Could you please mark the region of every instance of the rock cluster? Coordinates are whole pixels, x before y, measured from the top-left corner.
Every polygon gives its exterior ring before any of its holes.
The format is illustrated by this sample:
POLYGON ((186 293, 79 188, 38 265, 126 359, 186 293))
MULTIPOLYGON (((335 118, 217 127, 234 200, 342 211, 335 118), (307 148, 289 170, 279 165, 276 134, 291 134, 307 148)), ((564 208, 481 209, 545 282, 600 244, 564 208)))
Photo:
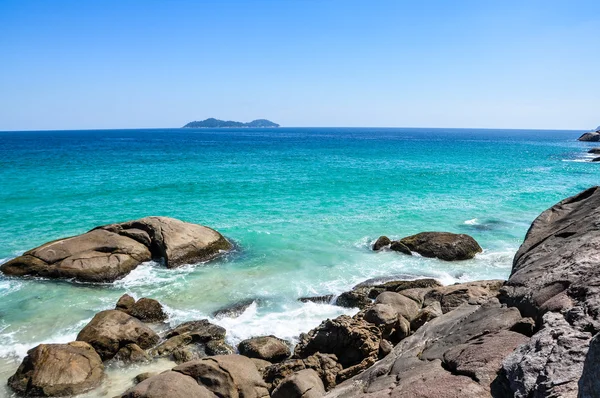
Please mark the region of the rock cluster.
POLYGON ((380 236, 373 246, 373 250, 377 251, 387 247, 394 251, 400 252, 410 255, 415 252, 424 257, 436 258, 447 261, 455 261, 471 259, 478 253, 482 252, 482 249, 476 241, 471 236, 464 234, 457 234, 446 232, 422 232, 418 234, 409 236, 396 241, 391 241, 387 236, 380 236))
POLYGON ((3 264, 0 269, 4 274, 12 276, 22 276, 29 275, 50 278, 72 279, 89 282, 112 282, 125 276, 142 263, 153 259, 162 261, 169 269, 184 264, 206 261, 225 251, 229 250, 233 247, 220 233, 207 227, 166 217, 147 217, 138 220, 98 227, 84 234, 47 243, 3 264))

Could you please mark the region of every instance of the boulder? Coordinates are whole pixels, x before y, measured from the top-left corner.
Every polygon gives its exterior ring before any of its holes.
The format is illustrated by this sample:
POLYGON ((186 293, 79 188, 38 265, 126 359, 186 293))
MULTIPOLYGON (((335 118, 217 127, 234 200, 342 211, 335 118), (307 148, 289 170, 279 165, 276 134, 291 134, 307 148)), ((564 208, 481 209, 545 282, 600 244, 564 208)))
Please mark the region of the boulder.
POLYGON ((370 323, 374 324, 378 326, 389 327, 393 327, 398 321, 398 313, 393 307, 388 304, 375 304, 365 312, 364 316, 364 320, 370 323))
POLYGON ((269 393, 266 385, 252 360, 246 357, 239 355, 227 355, 223 356, 213 356, 194 361, 188 362, 173 368, 173 371, 189 376, 208 389, 217 396, 222 398, 227 397, 238 398, 269 398, 269 393))
POLYGON ((582 135, 578 138, 578 141, 595 142, 596 142, 600 141, 600 133, 593 131, 595 132, 587 132, 582 135))
POLYGON ((150 356, 136 344, 128 344, 123 347, 115 354, 114 359, 121 361, 125 363, 132 363, 147 362, 151 360, 150 356))
POLYGON ((131 315, 140 320, 144 322, 161 322, 167 320, 167 315, 164 311, 163 306, 157 301, 153 299, 147 298, 142 298, 129 307, 127 312, 131 315))
POLYGON ((379 295, 375 301, 376 304, 386 304, 392 307, 396 314, 401 316, 410 321, 414 319, 417 315, 420 308, 418 304, 413 300, 405 296, 398 293, 392 292, 384 292, 379 295))
POLYGON ((588 149, 588 153, 593 154, 600 154, 600 148, 593 148, 589 150, 588 149))
POLYGON ((151 329, 135 318, 119 310, 107 310, 99 313, 80 331, 77 337, 77 341, 84 341, 90 344, 98 353, 103 360, 107 360, 113 358, 118 351, 124 346, 132 343, 136 344, 143 349, 148 349, 155 345, 159 340, 159 336, 151 329))
POLYGON ((172 358, 175 363, 180 364, 199 359, 206 357, 205 347, 198 345, 193 344, 189 345, 178 347, 172 351, 172 358))
POLYGON ((171 371, 168 371, 149 377, 145 379, 121 395, 120 398, 193 398, 217 398, 217 396, 204 386, 198 384, 193 378, 177 372, 171 371))
POLYGON ((440 287, 443 285, 436 280, 431 278, 423 278, 425 279, 407 280, 394 280, 379 284, 374 284, 368 287, 372 288, 371 289, 368 294, 370 298, 374 299, 380 294, 385 291, 395 292, 399 293, 406 290, 425 288, 431 288, 440 287))
POLYGON ((342 293, 336 298, 335 305, 347 308, 356 308, 363 309, 370 305, 372 301, 368 296, 368 288, 361 288, 342 293))
POLYGON ((410 322, 410 328, 414 331, 420 328, 421 326, 435 318, 440 317, 443 313, 441 306, 439 302, 434 302, 419 311, 415 318, 410 322))
POLYGON ((391 244, 393 242, 386 236, 380 236, 374 244, 372 248, 372 250, 377 251, 391 244))
POLYGON ((206 354, 210 356, 215 355, 227 355, 234 354, 235 352, 234 348, 229 345, 223 340, 211 340, 205 344, 205 350, 206 354))
POLYGON ((99 385, 104 375, 104 368, 101 358, 91 346, 84 342, 73 342, 66 344, 41 344, 29 351, 14 375, 9 378, 8 385, 16 392, 21 395, 50 397, 59 396, 69 396, 83 393, 99 385))
POLYGON ((298 371, 305 369, 312 369, 317 372, 327 391, 336 385, 337 376, 343 369, 341 365, 337 362, 337 356, 330 354, 317 353, 302 359, 291 359, 265 367, 263 371, 263 377, 269 386, 269 390, 273 390, 287 377, 298 371))
POLYGON ((581 378, 578 383, 579 393, 578 398, 600 398, 600 334, 596 334, 590 343, 589 349, 585 360, 581 378))
POLYGON ((354 319, 345 315, 332 320, 328 319, 306 334, 302 334, 295 350, 294 357, 301 359, 319 353, 334 354, 344 369, 338 375, 338 380, 348 378, 372 365, 377 360, 381 333, 378 327, 363 320, 354 319))
POLYGON ((151 377, 155 376, 159 374, 158 372, 144 372, 135 376, 133 380, 135 384, 138 384, 147 379, 151 377))
POLYGON ((416 252, 425 257, 432 257, 447 261, 465 260, 474 258, 476 254, 482 252, 482 248, 479 245, 471 236, 464 234, 457 234, 446 232, 424 232, 403 238, 399 241, 412 251, 416 252))
POLYGON ((227 318, 236 318, 245 312, 251 305, 257 301, 256 299, 247 299, 249 300, 244 300, 225 307, 219 309, 213 312, 212 315, 213 317, 218 319, 227 318))
POLYGON ((600 162, 600 157, 596 157, 592 159, 591 162, 600 162))
POLYGON ((325 393, 325 391, 323 383, 316 372, 311 369, 305 369, 297 372, 292 375, 285 378, 272 393, 271 398, 321 398, 325 393))
POLYGON ((131 296, 127 294, 122 295, 117 302, 115 309, 125 311, 123 312, 128 312, 131 307, 135 304, 135 299, 131 296))
POLYGON ((217 232, 207 227, 188 223, 168 217, 147 217, 139 220, 102 226, 81 235, 53 241, 28 251, 22 255, 1 265, 0 269, 5 275, 18 276, 30 275, 51 278, 71 279, 89 282, 112 282, 125 276, 143 262, 153 259, 162 259, 169 268, 188 263, 205 261, 232 247, 230 243, 217 232))
POLYGON ((490 299, 498 296, 505 281, 499 280, 489 280, 487 281, 476 281, 440 287, 432 289, 424 296, 424 305, 429 305, 435 302, 439 302, 444 313, 448 312, 456 308, 465 303, 474 304, 482 304, 490 299))
POLYGON ((412 255, 411 251, 406 245, 399 241, 393 241, 390 245, 390 250, 408 255, 412 255))
POLYGON ((263 336, 250 338, 242 341, 238 346, 239 353, 250 358, 256 358, 266 360, 272 362, 279 362, 290 357, 291 352, 287 342, 272 335, 270 336, 263 336))
POLYGON ((224 340, 227 331, 222 327, 211 323, 205 319, 203 320, 191 321, 185 322, 170 330, 165 334, 165 338, 169 338, 181 335, 187 335, 191 337, 194 342, 203 342, 205 343, 212 340, 224 340))

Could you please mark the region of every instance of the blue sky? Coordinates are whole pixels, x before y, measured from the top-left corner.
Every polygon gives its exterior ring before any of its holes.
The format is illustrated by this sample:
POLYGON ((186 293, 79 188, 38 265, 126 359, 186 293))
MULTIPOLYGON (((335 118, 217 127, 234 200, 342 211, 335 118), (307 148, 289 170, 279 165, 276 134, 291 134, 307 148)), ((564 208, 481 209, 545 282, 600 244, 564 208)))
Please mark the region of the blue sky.
POLYGON ((254 1, 157 1, 149 0, 61 1, 0 0, 0 130, 178 127, 190 121, 212 117, 244 121, 265 117, 286 126, 470 127, 511 128, 590 129, 600 124, 600 1, 477 1, 351 1, 284 0, 254 1))

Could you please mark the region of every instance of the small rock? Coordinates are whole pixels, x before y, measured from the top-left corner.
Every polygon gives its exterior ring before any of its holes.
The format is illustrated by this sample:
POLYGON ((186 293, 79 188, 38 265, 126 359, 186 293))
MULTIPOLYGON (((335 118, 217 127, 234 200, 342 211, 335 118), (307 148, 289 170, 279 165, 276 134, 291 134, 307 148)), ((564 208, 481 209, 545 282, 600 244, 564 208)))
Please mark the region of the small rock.
POLYGON ((325 389, 323 383, 316 372, 311 369, 305 369, 297 372, 292 375, 285 378, 274 390, 271 396, 273 398, 321 398, 325 393, 325 389))
POLYGON ((392 251, 399 252, 409 255, 413 255, 411 251, 406 245, 399 241, 395 241, 391 243, 390 248, 392 251))
POLYGON ((476 254, 482 252, 482 248, 479 245, 471 236, 464 234, 457 234, 446 232, 423 232, 418 234, 406 237, 399 241, 407 246, 410 250, 416 252, 425 257, 437 258, 442 260, 449 261, 465 260, 474 258, 476 254))
POLYGON ((167 315, 164 311, 162 305, 156 300, 148 298, 141 298, 129 309, 128 313, 144 322, 161 322, 167 319, 167 315))
POLYGON ((192 338, 194 342, 207 342, 213 340, 222 340, 225 338, 226 330, 222 327, 211 323, 205 319, 204 320, 190 321, 183 323, 172 329, 166 333, 165 338, 169 338, 180 335, 188 335, 192 338))
POLYGON ((255 299, 248 299, 223 308, 217 310, 213 312, 212 316, 217 319, 228 318, 236 318, 242 314, 249 307, 257 300, 255 299))
POLYGON ((151 360, 150 356, 136 344, 127 344, 118 351, 113 359, 126 363, 133 363, 146 362, 151 360))
POLYGON ((297 300, 304 303, 308 302, 312 302, 322 304, 330 304, 334 296, 332 295, 324 295, 322 296, 306 297, 302 297, 297 300))
POLYGON ((391 327, 397 323, 398 319, 398 314, 395 309, 391 306, 387 304, 376 304, 365 312, 364 319, 368 322, 372 323, 378 326, 391 327))
POLYGON ((600 154, 600 148, 593 148, 589 150, 588 149, 588 153, 593 154, 600 154))
POLYGON ((379 358, 382 358, 386 356, 393 350, 393 346, 388 340, 384 339, 383 338, 380 342, 379 349, 379 358))
POLYGON ((410 321, 416 317, 419 311, 419 307, 417 303, 409 298, 398 293, 392 292, 382 292, 377 298, 375 302, 377 304, 387 304, 391 306, 397 314, 402 316, 410 321))
POLYGON ((125 295, 121 296, 116 305, 116 309, 121 310, 127 313, 130 309, 135 303, 135 299, 131 296, 127 294, 123 294, 125 295))
POLYGON ((380 236, 374 244, 372 248, 372 250, 377 251, 391 244, 393 242, 386 236, 380 236))
POLYGON ((441 306, 439 302, 434 302, 422 309, 421 309, 415 318, 411 321, 410 326, 411 330, 415 331, 427 322, 431 321, 433 319, 443 315, 441 306))
POLYGON ((227 355, 234 354, 235 350, 223 340, 211 340, 205 344, 205 350, 208 355, 227 355))
POLYGON ((138 384, 147 379, 154 376, 160 374, 157 372, 144 372, 135 376, 133 380, 135 384, 138 384))
POLYGON ((251 358, 256 358, 266 360, 272 362, 279 362, 289 357, 291 352, 287 342, 274 336, 262 336, 260 337, 256 337, 242 341, 238 346, 238 350, 240 354, 251 358))

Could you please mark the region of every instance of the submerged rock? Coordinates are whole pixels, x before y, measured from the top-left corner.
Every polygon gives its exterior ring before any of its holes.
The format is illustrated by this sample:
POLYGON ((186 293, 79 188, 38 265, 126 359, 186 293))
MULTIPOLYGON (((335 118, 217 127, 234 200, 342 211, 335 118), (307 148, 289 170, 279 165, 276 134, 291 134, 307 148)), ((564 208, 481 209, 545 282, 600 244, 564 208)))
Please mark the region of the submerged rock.
POLYGON ((270 362, 279 362, 290 357, 291 352, 287 342, 272 335, 268 336, 255 337, 242 341, 238 346, 238 350, 240 354, 248 357, 266 360, 270 362))
POLYGON ((166 217, 147 217, 139 220, 98 227, 84 234, 50 242, 26 252, 22 255, 1 265, 0 269, 5 275, 16 276, 30 275, 51 278, 71 279, 90 282, 112 282, 125 276, 143 262, 153 259, 162 259, 169 269, 184 264, 209 260, 221 252, 232 248, 231 244, 218 232, 207 227, 166 217))
POLYGON ((418 234, 403 238, 399 241, 412 251, 416 252, 425 257, 437 258, 442 260, 449 261, 465 260, 474 258, 476 254, 482 252, 482 248, 479 245, 471 236, 464 234, 457 234, 446 232, 423 232, 418 234))
POLYGON ((139 320, 119 310, 107 310, 99 313, 80 331, 77 337, 77 341, 84 341, 90 344, 98 353, 103 360, 107 360, 113 358, 121 348, 127 344, 136 343, 141 349, 148 349, 155 345, 159 340, 159 336, 151 329, 145 325, 139 320))
POLYGON ((101 359, 92 346, 84 342, 73 342, 66 344, 42 344, 28 351, 26 356, 14 375, 9 378, 8 385, 16 392, 21 395, 51 397, 76 395, 87 391, 99 385, 104 375, 104 367, 101 359))

